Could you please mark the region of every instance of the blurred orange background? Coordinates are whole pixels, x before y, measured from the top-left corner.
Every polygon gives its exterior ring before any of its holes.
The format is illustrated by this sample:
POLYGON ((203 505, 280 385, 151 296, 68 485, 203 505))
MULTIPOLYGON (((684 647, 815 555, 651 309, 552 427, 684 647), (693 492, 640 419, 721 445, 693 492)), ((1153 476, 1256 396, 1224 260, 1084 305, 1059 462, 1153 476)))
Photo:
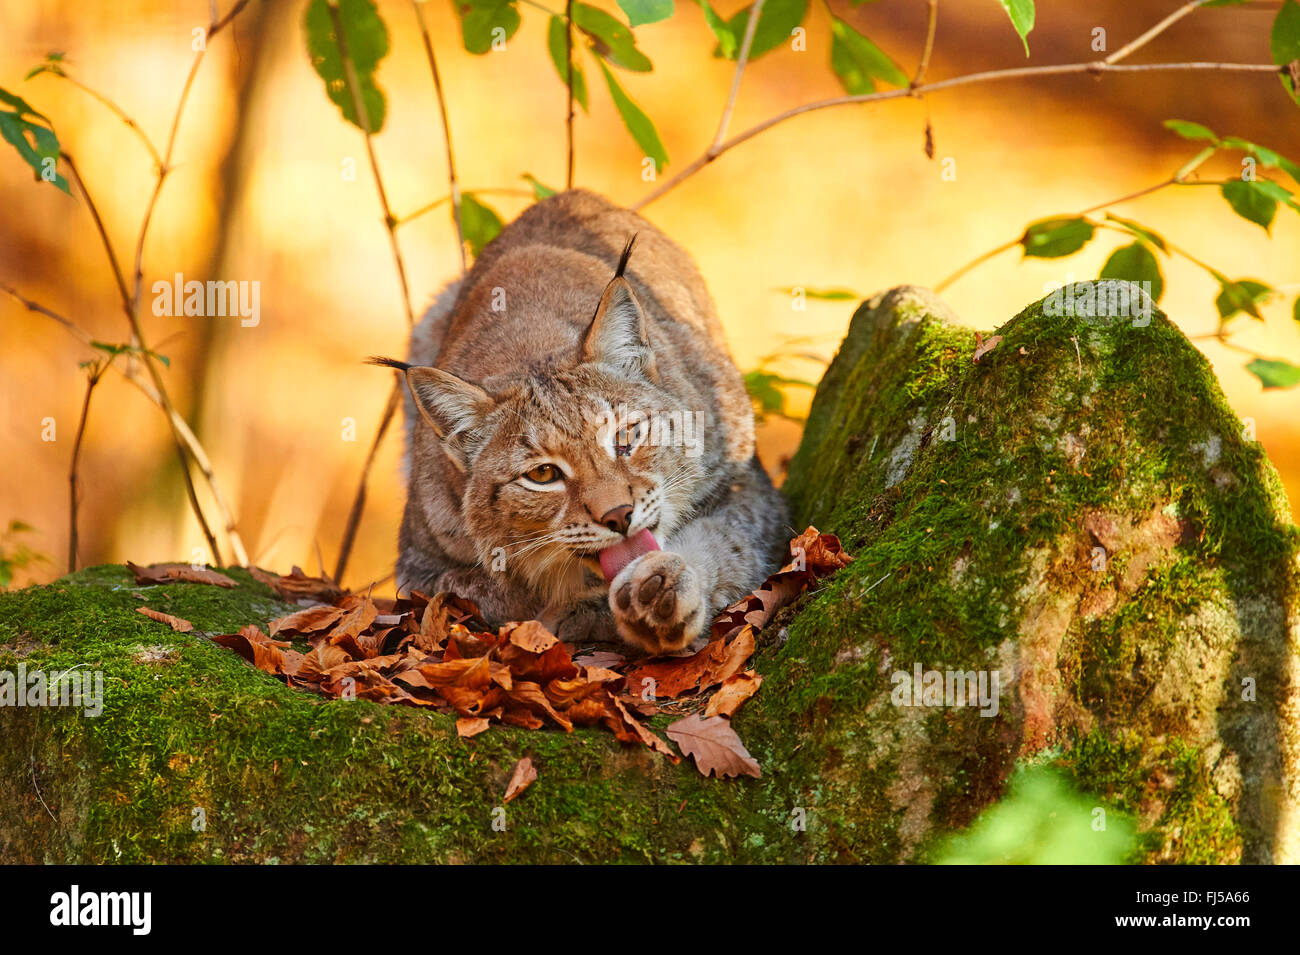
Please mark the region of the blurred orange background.
MULTIPOLYGON (((407 322, 362 138, 327 98, 305 52, 302 0, 255 0, 212 44, 193 89, 145 253, 145 293, 156 278, 259 280, 261 324, 247 329, 235 318, 146 317, 148 344, 172 360, 165 376, 175 402, 207 447, 254 562, 277 570, 332 568, 363 460, 389 391, 390 375, 360 363, 367 354, 404 355, 407 322)), ((848 287, 867 294, 904 282, 932 286, 974 257, 1019 235, 1029 221, 1122 197, 1168 177, 1198 150, 1160 127, 1164 118, 1185 118, 1300 158, 1300 116, 1274 76, 1198 72, 1046 77, 957 88, 925 97, 828 109, 795 118, 738 147, 642 211, 695 256, 711 288, 741 369, 806 337, 796 349, 832 356, 854 303, 814 302, 797 312, 782 287, 848 287), (933 122, 936 159, 922 152, 926 116, 933 122), (956 179, 942 178, 946 158, 955 161, 956 179)), ((203 0, 0 1, 0 84, 48 115, 83 173, 127 270, 153 178, 150 156, 120 120, 62 78, 22 77, 50 51, 66 51, 69 72, 119 103, 162 148, 191 59, 191 32, 210 20, 203 0)), ((531 201, 522 174, 563 185, 565 92, 545 52, 546 13, 525 2, 522 27, 500 53, 466 54, 451 4, 424 6, 445 84, 462 186, 520 191, 482 197, 510 219, 531 201)), ((26 541, 50 559, 20 572, 15 584, 55 578, 67 566, 67 475, 91 351, 53 322, 0 295, 0 437, 7 456, 0 478, 0 529, 16 518, 37 528, 26 541), (56 440, 42 440, 44 418, 56 421, 56 440)), ((161 412, 118 375, 96 390, 83 454, 80 563, 208 559, 161 412)), ((110 343, 129 338, 112 275, 84 204, 39 182, 6 143, 0 146, 0 279, 110 343)), ((1264 324, 1238 318, 1236 344, 1300 363, 1300 326, 1289 317, 1300 279, 1300 217, 1282 208, 1269 235, 1233 214, 1213 188, 1181 187, 1115 207, 1230 275, 1290 289, 1287 298, 1266 305, 1264 324)), ((698 6, 679 0, 673 19, 635 30, 655 72, 617 75, 626 91, 655 121, 671 159, 661 181, 697 157, 713 138, 735 65, 709 55, 714 43, 698 6)), ((376 74, 389 108, 375 147, 394 213, 403 216, 447 193, 445 154, 430 75, 410 2, 379 0, 392 48, 376 74)), ((955 283, 944 295, 969 325, 989 330, 1069 278, 1091 278, 1122 239, 1115 235, 1066 260, 1022 260, 1008 251, 955 283)), ((810 8, 806 53, 782 46, 746 69, 731 133, 796 105, 843 93, 830 67, 827 11, 810 8)), ((1113 51, 1181 5, 1173 0, 1040 3, 1029 65, 1094 60, 1093 30, 1101 26, 1113 51)), ((1274 3, 1195 11, 1130 61, 1216 60, 1267 63, 1274 3)), ((641 177, 641 153, 623 128, 594 65, 587 65, 592 112, 576 117, 576 182, 629 205, 651 190, 641 177)), ((1253 421, 1295 501, 1300 499, 1300 391, 1263 391, 1240 353, 1201 341, 1236 412, 1253 421)), ((942 1, 930 80, 1027 63, 1021 44, 996 0, 942 1)), ((347 582, 385 578, 391 572, 404 491, 399 471, 400 428, 393 429, 377 460, 347 582)), ((460 270, 454 233, 444 207, 399 227, 416 313, 460 270)), ((882 0, 855 9, 837 0, 831 6, 912 73, 924 39, 927 5, 921 0, 882 0)), ((1214 280, 1185 260, 1161 260, 1167 285, 1162 307, 1192 336, 1215 330, 1214 280)), ((798 425, 776 420, 760 428, 763 459, 774 471, 797 444, 798 425)), ((1235 156, 1202 167, 1206 179, 1237 175, 1235 156)), ((815 380, 820 367, 795 358, 780 369, 815 380)), ((728 17, 743 4, 726 0, 715 6, 728 17)))

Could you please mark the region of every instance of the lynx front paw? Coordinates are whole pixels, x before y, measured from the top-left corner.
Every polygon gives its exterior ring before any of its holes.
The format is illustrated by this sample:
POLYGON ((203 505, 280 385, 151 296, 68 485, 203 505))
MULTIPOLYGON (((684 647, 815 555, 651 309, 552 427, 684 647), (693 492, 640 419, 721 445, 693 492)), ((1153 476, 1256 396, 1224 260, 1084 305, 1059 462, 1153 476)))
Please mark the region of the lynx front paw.
POLYGON ((676 652, 685 648, 700 634, 706 623, 706 605, 698 575, 679 555, 664 551, 653 551, 642 556, 622 570, 610 585, 609 601, 618 633, 623 640, 652 654, 676 652))

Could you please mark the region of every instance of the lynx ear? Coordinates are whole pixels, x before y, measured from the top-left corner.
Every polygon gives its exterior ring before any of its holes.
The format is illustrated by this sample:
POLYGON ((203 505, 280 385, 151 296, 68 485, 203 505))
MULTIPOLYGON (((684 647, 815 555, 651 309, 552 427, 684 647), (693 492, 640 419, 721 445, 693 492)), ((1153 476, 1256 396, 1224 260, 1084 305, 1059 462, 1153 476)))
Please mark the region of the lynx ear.
POLYGON ((442 440, 446 440, 475 427, 492 408, 493 402, 489 395, 480 388, 437 368, 422 366, 413 366, 406 369, 406 377, 409 389, 421 414, 442 440))
POLYGON ((623 276, 635 238, 635 234, 625 248, 615 276, 605 289, 583 342, 583 358, 587 361, 611 365, 627 371, 644 375, 652 380, 656 378, 653 353, 649 344, 644 314, 629 283, 623 276))

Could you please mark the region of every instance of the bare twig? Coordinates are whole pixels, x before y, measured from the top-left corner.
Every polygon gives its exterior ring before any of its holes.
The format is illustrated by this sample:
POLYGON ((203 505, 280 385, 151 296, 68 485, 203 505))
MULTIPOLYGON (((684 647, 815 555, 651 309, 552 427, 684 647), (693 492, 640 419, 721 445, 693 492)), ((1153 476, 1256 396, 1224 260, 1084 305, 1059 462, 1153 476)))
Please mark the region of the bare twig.
MULTIPOLYGON (((397 218, 395 225, 400 227, 450 201, 454 197, 447 195, 427 204, 408 214, 397 218)), ((532 199, 534 195, 532 191, 523 189, 504 187, 496 188, 491 187, 468 190, 475 194, 488 194, 518 196, 532 199)))
POLYGON ((927 32, 922 54, 918 67, 911 84, 913 88, 920 86, 924 80, 932 55, 937 26, 938 0, 928 0, 928 11, 927 32))
MULTIPOLYGON (((141 360, 153 381, 155 399, 167 416, 178 456, 189 501, 216 563, 221 564, 220 550, 200 504, 189 468, 188 451, 203 472, 221 515, 237 562, 247 564, 247 557, 235 522, 217 482, 211 465, 192 431, 174 409, 157 364, 157 358, 149 349, 142 330, 141 313, 143 278, 143 249, 154 210, 164 182, 169 172, 179 126, 189 92, 206 51, 206 42, 223 29, 247 4, 249 0, 238 0, 225 16, 213 19, 207 28, 204 47, 197 52, 186 79, 173 120, 164 154, 160 158, 150 142, 144 138, 157 163, 155 184, 147 205, 136 244, 133 294, 128 295, 125 278, 98 210, 72 157, 65 153, 64 158, 85 199, 109 259, 135 342, 140 348, 141 360)), ((132 121, 114 103, 109 107, 132 126, 132 121)))
POLYGON ((729 127, 739 93, 740 85, 749 56, 757 26, 763 9, 764 0, 755 0, 751 8, 747 22, 745 34, 738 52, 736 69, 733 74, 732 84, 720 120, 718 128, 713 141, 709 148, 709 152, 714 152, 720 149, 729 127))
MULTIPOLYGON (((183 417, 172 408, 171 422, 181 441, 211 488, 215 491, 217 484, 213 467, 204 448, 183 417)), ((0 291, 7 294, 30 311, 50 318, 87 346, 93 347, 94 339, 90 334, 66 317, 24 296, 6 284, 0 282, 0 291)), ((154 404, 166 411, 158 393, 151 381, 140 372, 137 363, 115 364, 110 366, 137 388, 154 404)))
POLYGON ((423 16, 422 6, 425 0, 411 0, 421 34, 435 89, 439 112, 444 134, 452 210, 462 274, 467 270, 467 264, 461 209, 461 195, 456 170, 445 96, 431 38, 423 16))
MULTIPOLYGON (((336 0, 329 0, 327 5, 355 113, 364 135, 370 165, 384 215, 384 221, 398 275, 409 328, 414 328, 415 319, 410 297, 405 268, 396 234, 397 219, 392 214, 372 143, 373 133, 370 126, 353 60, 349 52, 346 38, 336 0)), ((379 447, 395 413, 400 397, 401 380, 396 377, 382 418, 363 468, 340 547, 340 554, 336 569, 335 580, 341 582, 357 531, 364 506, 369 475, 379 447)))
POLYGON ((150 154, 156 166, 162 166, 162 158, 153 143, 137 122, 114 101, 70 74, 59 69, 44 71, 64 79, 93 98, 115 115, 137 136, 150 154))
POLYGON ((384 216, 384 221, 402 293, 402 301, 406 314, 408 327, 414 328, 415 318, 411 303, 405 265, 398 243, 395 228, 397 219, 393 216, 373 146, 373 135, 354 63, 350 53, 336 0, 329 0, 327 5, 344 70, 346 80, 357 121, 363 132, 370 166, 384 216))
POLYGON ((1204 4, 1208 0, 1190 0, 1144 33, 1107 57, 1104 62, 1111 64, 1118 63, 1154 39, 1179 20, 1204 4))
POLYGON ((574 75, 572 21, 573 0, 566 0, 564 24, 565 24, 566 52, 566 86, 567 90, 566 129, 567 152, 566 157, 566 189, 572 189, 574 184, 575 153, 574 144, 574 75))
POLYGON ((629 207, 639 210, 668 192, 727 152, 779 124, 800 115, 837 106, 886 101, 968 85, 1028 77, 1089 73, 1213 71, 1279 74, 1280 68, 1272 64, 1252 64, 1188 62, 1136 65, 1108 64, 1098 61, 1047 66, 1014 68, 981 72, 907 88, 831 98, 801 105, 790 109, 757 124, 723 143, 715 151, 711 148, 670 179, 629 207))
POLYGON ((337 583, 341 583, 363 512, 366 498, 367 480, 384 437, 395 415, 402 393, 403 381, 400 377, 396 377, 375 435, 363 466, 362 476, 351 506, 340 549, 333 578, 337 583))
POLYGON ((92 395, 112 360, 111 356, 105 360, 93 362, 90 369, 79 422, 73 446, 69 475, 69 510, 70 520, 68 572, 73 574, 77 570, 78 548, 78 466, 92 395))
POLYGON ((108 257, 115 281, 117 285, 123 307, 129 314, 132 308, 130 293, 127 289, 123 271, 115 253, 97 206, 87 188, 73 157, 65 151, 61 151, 60 156, 63 160, 84 199, 108 257))
MULTIPOLYGON (((1173 185, 1185 184, 1188 176, 1215 152, 1211 149, 1198 154, 1195 160, 1184 165, 1177 173, 1157 183, 1115 199, 1094 205, 1079 211, 1076 215, 1083 216, 1143 197, 1173 185)), ((941 292, 980 265, 1005 252, 1021 244, 1023 235, 1004 243, 984 253, 967 263, 934 286, 934 291, 941 292)))

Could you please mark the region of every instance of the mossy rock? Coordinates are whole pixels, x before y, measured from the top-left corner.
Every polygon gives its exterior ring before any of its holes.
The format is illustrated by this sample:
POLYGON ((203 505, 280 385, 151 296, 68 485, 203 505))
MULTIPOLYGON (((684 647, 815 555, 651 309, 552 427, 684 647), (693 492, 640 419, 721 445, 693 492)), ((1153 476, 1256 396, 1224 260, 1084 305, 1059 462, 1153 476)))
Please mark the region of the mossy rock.
POLYGON ((838 533, 858 559, 765 629, 755 661, 767 682, 733 722, 764 771, 761 779, 715 780, 595 730, 566 733, 498 728, 461 741, 451 718, 410 708, 324 699, 285 687, 207 637, 287 612, 270 591, 237 569, 235 590, 186 583, 140 588, 123 567, 99 567, 0 598, 0 669, 102 670, 105 708, 96 718, 68 709, 0 707, 0 862, 228 862, 923 861, 1003 794, 1015 767, 1048 764, 1065 772, 1096 806, 1135 816, 1141 833, 1132 857, 1154 861, 1300 861, 1297 804, 1297 555, 1300 545, 1275 474, 1258 444, 1245 438, 1203 359, 1162 315, 1140 328, 1050 318, 1036 305, 1005 325, 998 347, 973 364, 974 334, 945 320, 946 309, 924 291, 900 288, 863 305, 820 389, 786 488, 799 521, 838 533), (999 714, 982 718, 973 707, 896 707, 894 672, 922 668, 1001 672, 999 714), (538 781, 507 806, 501 800, 514 763, 527 754, 539 769, 538 781), (197 631, 181 635, 136 613, 146 603, 194 622, 197 631))
POLYGON ((1292 525, 1282 485, 1258 442, 1228 406, 1208 363, 1163 314, 1117 319, 1056 316, 1040 301, 997 330, 1000 340, 975 363, 976 335, 951 323, 946 306, 923 290, 900 287, 863 304, 816 395, 806 432, 785 486, 797 522, 834 530, 859 559, 798 615, 788 632, 803 659, 762 690, 820 696, 819 746, 838 755, 827 799, 870 803, 845 814, 880 820, 895 858, 925 858, 940 835, 963 826, 1002 790, 1013 767, 1046 762, 1066 772, 1100 806, 1133 815, 1140 829, 1134 860, 1168 862, 1300 862, 1300 531, 1292 525), (893 673, 922 670, 1000 672, 1003 703, 994 719, 967 708, 892 706, 893 673))

